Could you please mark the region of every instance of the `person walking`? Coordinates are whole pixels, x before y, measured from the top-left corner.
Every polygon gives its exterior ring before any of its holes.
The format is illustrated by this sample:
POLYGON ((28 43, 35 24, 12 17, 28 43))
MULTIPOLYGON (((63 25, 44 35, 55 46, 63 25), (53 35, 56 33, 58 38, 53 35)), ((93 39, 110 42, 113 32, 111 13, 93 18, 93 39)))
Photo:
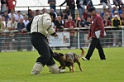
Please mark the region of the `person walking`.
POLYGON ((92 7, 87 10, 89 11, 91 16, 92 16, 91 21, 91 25, 90 30, 88 34, 88 37, 87 37, 89 41, 90 37, 92 39, 90 44, 89 49, 86 56, 82 58, 84 59, 82 60, 90 60, 90 58, 92 55, 95 48, 97 48, 99 53, 100 59, 102 60, 106 60, 106 58, 102 47, 100 42, 100 38, 103 38, 105 34, 103 33, 105 33, 104 30, 104 25, 102 19, 97 13, 95 9, 95 7, 92 7), (97 33, 99 30, 100 34, 98 35, 96 35, 96 31, 97 33))
POLYGON ((54 16, 53 16, 52 12, 50 15, 46 13, 43 13, 45 14, 35 16, 32 22, 31 27, 31 42, 34 47, 38 52, 40 56, 40 57, 37 58, 36 63, 35 63, 31 72, 31 74, 35 75, 40 74, 40 73, 45 65, 47 65, 51 73, 56 73, 54 74, 62 72, 56 64, 54 60, 53 59, 52 54, 53 56, 53 52, 50 47, 48 43, 47 36, 49 34, 55 37, 57 37, 58 36, 55 31, 51 24, 52 24, 52 20, 54 16))

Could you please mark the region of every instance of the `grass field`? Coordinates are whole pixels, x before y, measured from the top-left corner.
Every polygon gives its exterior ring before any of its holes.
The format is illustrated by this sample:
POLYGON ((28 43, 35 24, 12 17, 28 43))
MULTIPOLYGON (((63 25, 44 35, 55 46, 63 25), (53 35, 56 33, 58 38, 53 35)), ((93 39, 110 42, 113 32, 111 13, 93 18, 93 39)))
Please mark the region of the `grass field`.
MULTIPOLYGON (((84 61, 81 59, 80 59, 83 70, 83 72, 80 72, 80 71, 77 64, 75 62, 75 73, 70 73, 68 69, 69 68, 66 68, 66 72, 61 74, 51 74, 46 66, 44 68, 40 75, 31 75, 30 73, 33 66, 35 62, 37 57, 39 56, 37 52, 36 51, 28 52, 4 52, 0 53, 0 82, 124 82, 124 48, 105 48, 104 51, 106 55, 107 60, 103 61, 99 59, 99 56, 97 50, 94 51, 93 56, 92 56, 90 61, 84 61)), ((76 50, 57 50, 57 52, 59 52, 66 53, 72 51, 78 54, 82 51, 74 49, 76 50)), ((87 49, 85 49, 85 52, 87 52, 87 49)), ((59 65, 58 61, 57 64, 59 65)))

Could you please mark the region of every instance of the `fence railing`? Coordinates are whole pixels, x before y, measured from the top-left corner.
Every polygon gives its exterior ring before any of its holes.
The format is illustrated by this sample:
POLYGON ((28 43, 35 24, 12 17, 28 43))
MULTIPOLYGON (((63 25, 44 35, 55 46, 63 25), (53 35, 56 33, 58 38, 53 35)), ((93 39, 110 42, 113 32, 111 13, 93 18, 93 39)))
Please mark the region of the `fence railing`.
MULTIPOLYGON (((48 40, 54 40, 50 42, 53 42, 51 47, 56 49, 71 48, 78 48, 83 47, 87 48, 89 44, 90 40, 87 40, 88 31, 90 31, 86 28, 82 28, 84 27, 80 28, 76 28, 73 30, 74 34, 73 36, 67 35, 68 34, 71 32, 73 32, 68 29, 65 29, 58 32, 60 34, 59 38, 54 38, 48 40), (64 42, 63 43, 65 35, 67 38, 67 36, 70 37, 65 39, 68 41, 64 42), (58 44, 57 46, 55 45, 58 44), (64 32, 64 36, 63 34, 64 32)), ((31 44, 30 36, 29 33, 24 33, 14 32, 16 33, 9 32, 5 32, 0 34, 0 47, 1 51, 20 51, 25 50, 29 51, 34 50, 33 46, 31 44)), ((123 47, 124 45, 124 26, 123 26, 119 28, 111 27, 105 27, 107 35, 106 37, 105 35, 105 38, 100 39, 103 47, 123 47)))

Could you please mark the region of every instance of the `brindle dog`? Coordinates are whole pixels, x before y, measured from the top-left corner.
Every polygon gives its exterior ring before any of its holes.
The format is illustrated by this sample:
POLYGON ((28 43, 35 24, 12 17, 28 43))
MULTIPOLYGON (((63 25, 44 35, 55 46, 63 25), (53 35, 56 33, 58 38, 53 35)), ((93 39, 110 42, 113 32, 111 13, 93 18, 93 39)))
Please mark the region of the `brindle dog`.
POLYGON ((74 72, 74 63, 76 62, 78 65, 81 72, 82 70, 81 65, 79 59, 80 58, 82 58, 84 54, 84 49, 83 48, 79 48, 81 49, 81 55, 80 55, 75 54, 77 53, 71 52, 64 54, 58 52, 54 52, 53 57, 53 58, 59 62, 60 64, 59 68, 61 69, 65 69, 65 67, 68 67, 70 71, 74 72))

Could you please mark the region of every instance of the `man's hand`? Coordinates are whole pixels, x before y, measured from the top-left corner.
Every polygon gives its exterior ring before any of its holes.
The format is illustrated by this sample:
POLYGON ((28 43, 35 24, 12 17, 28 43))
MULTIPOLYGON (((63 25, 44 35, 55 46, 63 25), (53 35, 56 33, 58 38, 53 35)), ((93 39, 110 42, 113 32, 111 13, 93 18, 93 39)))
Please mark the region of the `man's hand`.
POLYGON ((90 40, 91 37, 88 35, 87 39, 90 40))
POLYGON ((56 34, 54 34, 54 37, 58 37, 58 35, 56 34))

